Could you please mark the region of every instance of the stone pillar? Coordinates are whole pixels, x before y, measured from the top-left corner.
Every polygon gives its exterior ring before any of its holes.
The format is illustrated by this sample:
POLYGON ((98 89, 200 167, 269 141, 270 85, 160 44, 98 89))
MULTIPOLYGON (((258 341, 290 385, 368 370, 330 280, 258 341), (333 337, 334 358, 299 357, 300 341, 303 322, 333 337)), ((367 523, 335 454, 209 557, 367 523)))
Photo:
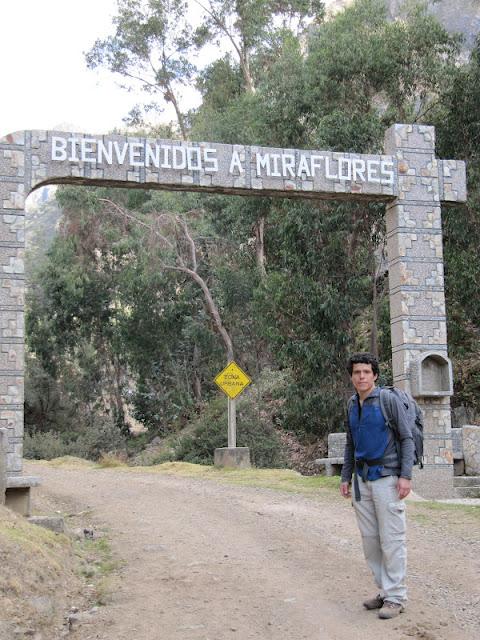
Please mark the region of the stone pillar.
POLYGON ((480 476, 480 426, 476 425, 466 425, 462 427, 463 452, 464 456, 465 474, 469 476, 480 476))
POLYGON ((26 152, 30 147, 29 132, 21 132, 0 138, 0 427, 6 427, 8 434, 6 465, 8 475, 20 475, 22 470, 23 434, 23 360, 24 338, 24 315, 23 311, 24 293, 24 203, 29 191, 31 159, 26 159, 26 152))
POLYGON ((0 505, 4 505, 5 503, 7 481, 6 474, 7 471, 6 466, 6 459, 8 444, 7 433, 7 429, 3 428, 0 428, 0 505))
MULTIPOLYGON (((386 215, 389 273, 393 376, 395 385, 414 393, 413 377, 423 354, 431 352, 448 362, 440 200, 443 195, 443 162, 435 158, 434 127, 415 125, 392 125, 385 134, 385 152, 397 158, 398 174, 398 197, 387 208, 386 215)), ((425 497, 448 497, 453 495, 453 462, 449 391, 416 397, 425 414, 426 428, 424 448, 427 461, 423 470, 415 469, 414 482, 415 490, 425 497)))

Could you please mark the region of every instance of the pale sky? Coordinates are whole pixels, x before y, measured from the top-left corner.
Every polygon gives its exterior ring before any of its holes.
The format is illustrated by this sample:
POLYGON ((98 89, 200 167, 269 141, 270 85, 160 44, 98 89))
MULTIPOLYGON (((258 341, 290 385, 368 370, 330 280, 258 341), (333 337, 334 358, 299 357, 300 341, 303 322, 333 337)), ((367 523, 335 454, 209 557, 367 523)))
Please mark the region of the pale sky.
POLYGON ((128 93, 117 87, 117 82, 111 73, 87 70, 84 52, 90 49, 97 38, 103 38, 112 33, 111 18, 116 12, 116 0, 0 0, 0 136, 20 130, 65 128, 86 133, 107 133, 115 127, 123 127, 122 119, 134 105, 144 99, 141 94, 128 93))

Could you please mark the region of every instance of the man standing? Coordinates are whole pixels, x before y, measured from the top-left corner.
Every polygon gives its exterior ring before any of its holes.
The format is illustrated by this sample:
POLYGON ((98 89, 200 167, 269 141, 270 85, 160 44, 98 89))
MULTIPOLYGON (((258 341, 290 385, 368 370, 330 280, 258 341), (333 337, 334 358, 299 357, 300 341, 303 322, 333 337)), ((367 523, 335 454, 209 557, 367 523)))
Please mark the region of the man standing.
POLYGON ((361 535, 365 558, 374 576, 380 594, 362 603, 366 609, 379 609, 379 617, 385 619, 393 618, 403 611, 407 600, 406 579, 406 523, 404 498, 410 493, 412 468, 414 459, 414 444, 412 432, 403 403, 387 390, 381 392, 390 394, 391 412, 395 430, 389 427, 382 413, 380 402, 381 389, 375 386, 379 373, 378 361, 371 353, 358 353, 350 357, 347 368, 356 392, 348 403, 348 424, 340 491, 345 498, 351 496, 351 480, 354 473, 354 497, 352 501, 361 535))

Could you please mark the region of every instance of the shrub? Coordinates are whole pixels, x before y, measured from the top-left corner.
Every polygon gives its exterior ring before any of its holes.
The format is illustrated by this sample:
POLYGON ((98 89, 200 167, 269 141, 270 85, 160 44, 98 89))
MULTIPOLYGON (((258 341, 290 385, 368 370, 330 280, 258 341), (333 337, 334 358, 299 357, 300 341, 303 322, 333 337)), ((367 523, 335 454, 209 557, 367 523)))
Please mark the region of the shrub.
POLYGON ((70 447, 62 439, 59 434, 51 431, 43 432, 34 432, 31 433, 25 432, 24 437, 24 445, 23 454, 25 458, 32 459, 41 459, 48 460, 70 454, 70 447))
POLYGON ((90 422, 71 445, 71 455, 97 461, 104 453, 123 453, 126 449, 126 443, 125 438, 120 429, 112 420, 104 417, 98 417, 90 422))
MULTIPOLYGON (((237 402, 237 446, 249 447, 252 463, 258 467, 274 468, 286 466, 286 455, 283 445, 275 428, 275 423, 278 418, 281 403, 276 396, 280 395, 285 381, 284 374, 267 370, 259 378, 251 388, 245 392, 237 402)), ((175 449, 175 459, 200 464, 212 464, 215 448, 226 447, 228 443, 227 430, 228 422, 226 397, 216 397, 195 421, 194 426, 188 435, 181 437, 175 449)))
POLYGON ((73 440, 69 434, 50 431, 44 432, 34 431, 30 433, 26 432, 24 438, 24 458, 49 460, 55 458, 68 455, 91 460, 98 460, 105 454, 124 455, 126 448, 125 439, 120 430, 111 420, 99 417, 83 427, 82 432, 73 440))

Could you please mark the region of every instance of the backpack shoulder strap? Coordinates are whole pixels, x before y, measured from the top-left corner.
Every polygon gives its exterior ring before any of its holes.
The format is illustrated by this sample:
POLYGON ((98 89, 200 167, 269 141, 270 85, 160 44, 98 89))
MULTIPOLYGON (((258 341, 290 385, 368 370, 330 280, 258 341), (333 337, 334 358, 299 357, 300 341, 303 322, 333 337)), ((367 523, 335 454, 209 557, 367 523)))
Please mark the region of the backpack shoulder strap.
POLYGON ((349 414, 355 400, 355 394, 354 394, 348 399, 347 406, 347 414, 349 414))
POLYGON ((401 459, 401 451, 397 425, 392 412, 392 403, 394 402, 395 390, 391 387, 384 387, 380 389, 379 400, 379 405, 388 428, 391 430, 395 445, 397 463, 399 463, 401 459))
POLYGON ((383 387, 380 389, 379 400, 380 408, 382 412, 384 418, 387 424, 392 430, 396 435, 396 424, 393 418, 392 407, 392 402, 394 402, 394 390, 390 387, 383 387))
POLYGON ((381 387, 379 397, 379 402, 382 413, 387 423, 390 425, 391 421, 391 388, 387 387, 381 387))
POLYGON ((355 394, 354 394, 348 399, 347 406, 347 410, 346 419, 345 423, 347 428, 350 430, 350 425, 349 420, 350 412, 354 402, 355 402, 355 394))

